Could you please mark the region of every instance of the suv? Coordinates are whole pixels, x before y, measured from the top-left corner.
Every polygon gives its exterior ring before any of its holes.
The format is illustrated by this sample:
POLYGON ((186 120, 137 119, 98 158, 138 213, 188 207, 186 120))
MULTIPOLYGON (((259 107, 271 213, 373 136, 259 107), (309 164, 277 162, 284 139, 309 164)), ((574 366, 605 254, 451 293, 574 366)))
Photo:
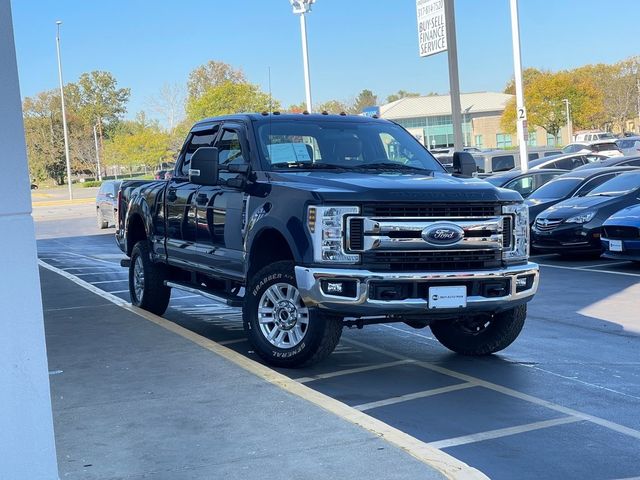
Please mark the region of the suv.
POLYGON ((180 153, 171 180, 123 182, 121 189, 117 241, 129 259, 122 262, 129 268, 129 287, 132 304, 160 315, 166 310, 172 288, 192 291, 242 308, 244 328, 256 353, 273 366, 292 367, 311 364, 329 355, 338 343, 343 327, 402 321, 416 328, 430 327, 437 339, 451 350, 468 355, 487 355, 509 346, 521 332, 526 316, 526 303, 533 298, 538 286, 538 265, 528 262, 528 211, 519 194, 476 179, 452 177, 410 133, 390 121, 360 116, 248 114, 202 120, 192 128, 180 153))

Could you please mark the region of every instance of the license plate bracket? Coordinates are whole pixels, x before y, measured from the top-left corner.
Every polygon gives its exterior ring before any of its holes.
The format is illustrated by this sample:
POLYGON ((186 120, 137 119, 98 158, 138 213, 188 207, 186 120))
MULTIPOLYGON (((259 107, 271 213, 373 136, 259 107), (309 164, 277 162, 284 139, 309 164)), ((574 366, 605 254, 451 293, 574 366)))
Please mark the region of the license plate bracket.
POLYGON ((428 309, 440 309, 465 308, 467 304, 467 286, 442 286, 440 287, 429 287, 428 294, 428 309))

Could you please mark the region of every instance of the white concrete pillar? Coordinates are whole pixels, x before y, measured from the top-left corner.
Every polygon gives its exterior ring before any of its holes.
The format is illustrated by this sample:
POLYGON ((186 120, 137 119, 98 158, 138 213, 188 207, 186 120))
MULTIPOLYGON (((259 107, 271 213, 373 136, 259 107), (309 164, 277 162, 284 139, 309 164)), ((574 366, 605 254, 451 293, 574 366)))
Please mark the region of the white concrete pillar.
POLYGON ((0 205, 0 480, 52 480, 58 478, 52 418, 42 309, 33 220, 31 216, 30 183, 28 172, 10 5, 10 0, 0 0, 0 108, 0 205))

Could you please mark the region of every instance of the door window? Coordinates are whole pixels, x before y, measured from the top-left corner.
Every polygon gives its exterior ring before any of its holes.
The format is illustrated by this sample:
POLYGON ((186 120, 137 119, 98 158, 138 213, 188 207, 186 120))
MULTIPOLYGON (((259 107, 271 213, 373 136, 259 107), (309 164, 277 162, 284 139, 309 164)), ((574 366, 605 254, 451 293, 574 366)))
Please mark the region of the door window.
POLYGON ((524 197, 529 196, 534 190, 534 180, 533 176, 529 175, 517 179, 512 181, 505 185, 505 188, 511 189, 516 191, 524 197))
MULTIPOLYGON (((247 163, 243 152, 240 135, 237 130, 225 129, 216 144, 219 152, 219 165, 222 167, 234 164, 243 164, 247 163)), ((224 181, 237 177, 237 174, 223 171, 220 171, 219 178, 224 181)))
POLYGON ((587 182, 576 192, 575 196, 581 197, 586 195, 592 191, 593 189, 597 187, 616 176, 615 173, 608 174, 602 175, 592 179, 587 182))
POLYGON ((514 155, 504 155, 502 156, 497 156, 492 159, 492 172, 504 171, 513 169, 515 165, 514 162, 514 155))

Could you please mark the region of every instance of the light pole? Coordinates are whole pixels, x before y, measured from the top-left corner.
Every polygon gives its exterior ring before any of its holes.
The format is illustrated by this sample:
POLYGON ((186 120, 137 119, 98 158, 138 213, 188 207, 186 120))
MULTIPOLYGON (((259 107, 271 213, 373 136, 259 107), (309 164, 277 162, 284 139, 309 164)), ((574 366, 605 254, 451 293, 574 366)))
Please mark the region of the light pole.
POLYGON ((510 0, 512 35, 514 66, 514 74, 516 95, 517 111, 517 128, 519 147, 521 171, 525 174, 528 170, 528 165, 527 144, 528 136, 526 108, 524 102, 522 75, 521 55, 519 25, 518 8, 518 0, 510 0))
POLYGON ((95 143, 96 156, 97 168, 98 180, 102 182, 102 177, 100 160, 99 151, 99 145, 97 131, 96 127, 99 125, 97 124, 93 126, 94 139, 95 143))
POLYGON ((289 0, 293 9, 293 13, 300 15, 300 22, 303 58, 305 82, 306 102, 307 111, 312 112, 312 104, 310 80, 309 65, 306 27, 306 21, 305 14, 311 11, 311 6, 316 0, 289 0))
POLYGON ((63 21, 56 21, 57 28, 56 41, 57 51, 58 69, 59 77, 62 112, 62 116, 64 140, 67 176, 69 200, 73 200, 72 184, 70 158, 69 151, 68 132, 66 119, 65 100, 64 102, 63 80, 61 60, 60 49, 60 26, 63 21))
POLYGON ((566 108, 566 112, 567 126, 569 143, 573 142, 573 130, 572 119, 570 113, 570 103, 568 99, 563 99, 566 108))

